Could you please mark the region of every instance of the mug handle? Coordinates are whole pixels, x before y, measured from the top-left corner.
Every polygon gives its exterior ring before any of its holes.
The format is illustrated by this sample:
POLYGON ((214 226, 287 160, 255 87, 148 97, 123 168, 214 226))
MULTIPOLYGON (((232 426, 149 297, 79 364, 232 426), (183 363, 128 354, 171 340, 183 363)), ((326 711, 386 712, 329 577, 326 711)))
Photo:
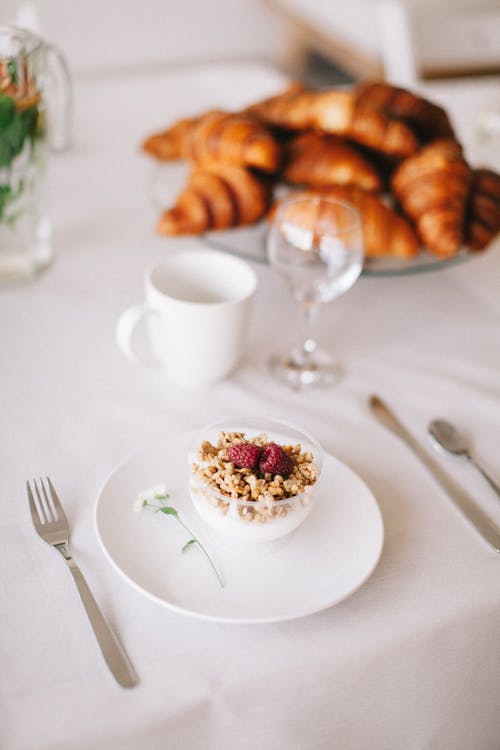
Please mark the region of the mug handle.
POLYGON ((151 316, 159 314, 146 304, 140 304, 126 309, 119 317, 116 328, 116 336, 118 345, 123 354, 132 362, 153 368, 163 368, 166 364, 160 359, 153 356, 145 357, 136 352, 132 342, 134 333, 139 323, 151 316))

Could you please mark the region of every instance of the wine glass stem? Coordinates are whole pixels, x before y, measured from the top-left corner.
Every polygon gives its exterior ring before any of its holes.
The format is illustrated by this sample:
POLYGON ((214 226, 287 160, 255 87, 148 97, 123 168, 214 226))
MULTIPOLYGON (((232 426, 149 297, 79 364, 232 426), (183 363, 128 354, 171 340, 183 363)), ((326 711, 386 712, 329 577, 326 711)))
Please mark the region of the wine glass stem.
POLYGON ((318 347, 314 332, 315 328, 316 320, 318 316, 319 307, 318 303, 302 303, 300 309, 302 316, 303 340, 301 347, 301 354, 303 361, 308 362, 312 359, 314 354, 318 347))

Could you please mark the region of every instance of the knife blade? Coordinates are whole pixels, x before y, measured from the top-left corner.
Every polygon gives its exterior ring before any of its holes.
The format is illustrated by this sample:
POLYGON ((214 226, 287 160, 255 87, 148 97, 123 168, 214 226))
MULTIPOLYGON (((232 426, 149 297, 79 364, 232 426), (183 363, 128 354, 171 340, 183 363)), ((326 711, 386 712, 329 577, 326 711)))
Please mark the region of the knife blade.
POLYGON ((384 402, 376 394, 369 397, 369 405, 376 419, 405 443, 425 466, 465 518, 478 532, 483 538, 495 551, 500 553, 500 530, 489 517, 462 488, 443 471, 439 465, 432 459, 384 402))

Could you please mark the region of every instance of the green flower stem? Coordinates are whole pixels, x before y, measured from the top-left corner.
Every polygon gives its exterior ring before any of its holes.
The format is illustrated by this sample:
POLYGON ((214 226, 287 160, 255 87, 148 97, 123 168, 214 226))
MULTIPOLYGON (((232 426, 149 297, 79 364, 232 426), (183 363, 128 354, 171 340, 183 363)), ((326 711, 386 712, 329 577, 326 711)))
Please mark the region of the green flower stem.
POLYGON ((224 588, 225 583, 223 578, 205 547, 193 533, 180 517, 176 509, 171 506, 167 506, 163 502, 165 498, 160 496, 155 496, 161 503, 161 508, 151 503, 147 502, 144 503, 144 507, 149 507, 154 508, 156 512, 161 512, 167 515, 174 516, 178 522, 191 537, 190 541, 183 548, 183 552, 191 542, 197 544, 205 556, 210 566, 218 579, 221 588, 224 588))
POLYGON ((179 522, 202 551, 207 559, 217 578, 221 587, 224 588, 224 580, 222 576, 215 565, 211 557, 203 545, 192 532, 184 523, 178 515, 176 517, 179 522))

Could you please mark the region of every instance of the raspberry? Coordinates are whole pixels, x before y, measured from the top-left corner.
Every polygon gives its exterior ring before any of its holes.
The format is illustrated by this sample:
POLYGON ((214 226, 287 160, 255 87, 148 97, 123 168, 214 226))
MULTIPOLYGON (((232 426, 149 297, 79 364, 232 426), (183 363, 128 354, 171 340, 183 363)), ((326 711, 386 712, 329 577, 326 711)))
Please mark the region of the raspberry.
POLYGON ((278 474, 284 477, 289 476, 293 470, 294 464, 289 455, 284 451, 282 447, 274 443, 270 443, 263 447, 259 463, 259 469, 264 473, 270 473, 274 475, 278 474))
POLYGON ((228 447, 227 454, 228 458, 239 468, 247 468, 252 469, 256 468, 262 451, 262 448, 250 442, 244 442, 228 447))

